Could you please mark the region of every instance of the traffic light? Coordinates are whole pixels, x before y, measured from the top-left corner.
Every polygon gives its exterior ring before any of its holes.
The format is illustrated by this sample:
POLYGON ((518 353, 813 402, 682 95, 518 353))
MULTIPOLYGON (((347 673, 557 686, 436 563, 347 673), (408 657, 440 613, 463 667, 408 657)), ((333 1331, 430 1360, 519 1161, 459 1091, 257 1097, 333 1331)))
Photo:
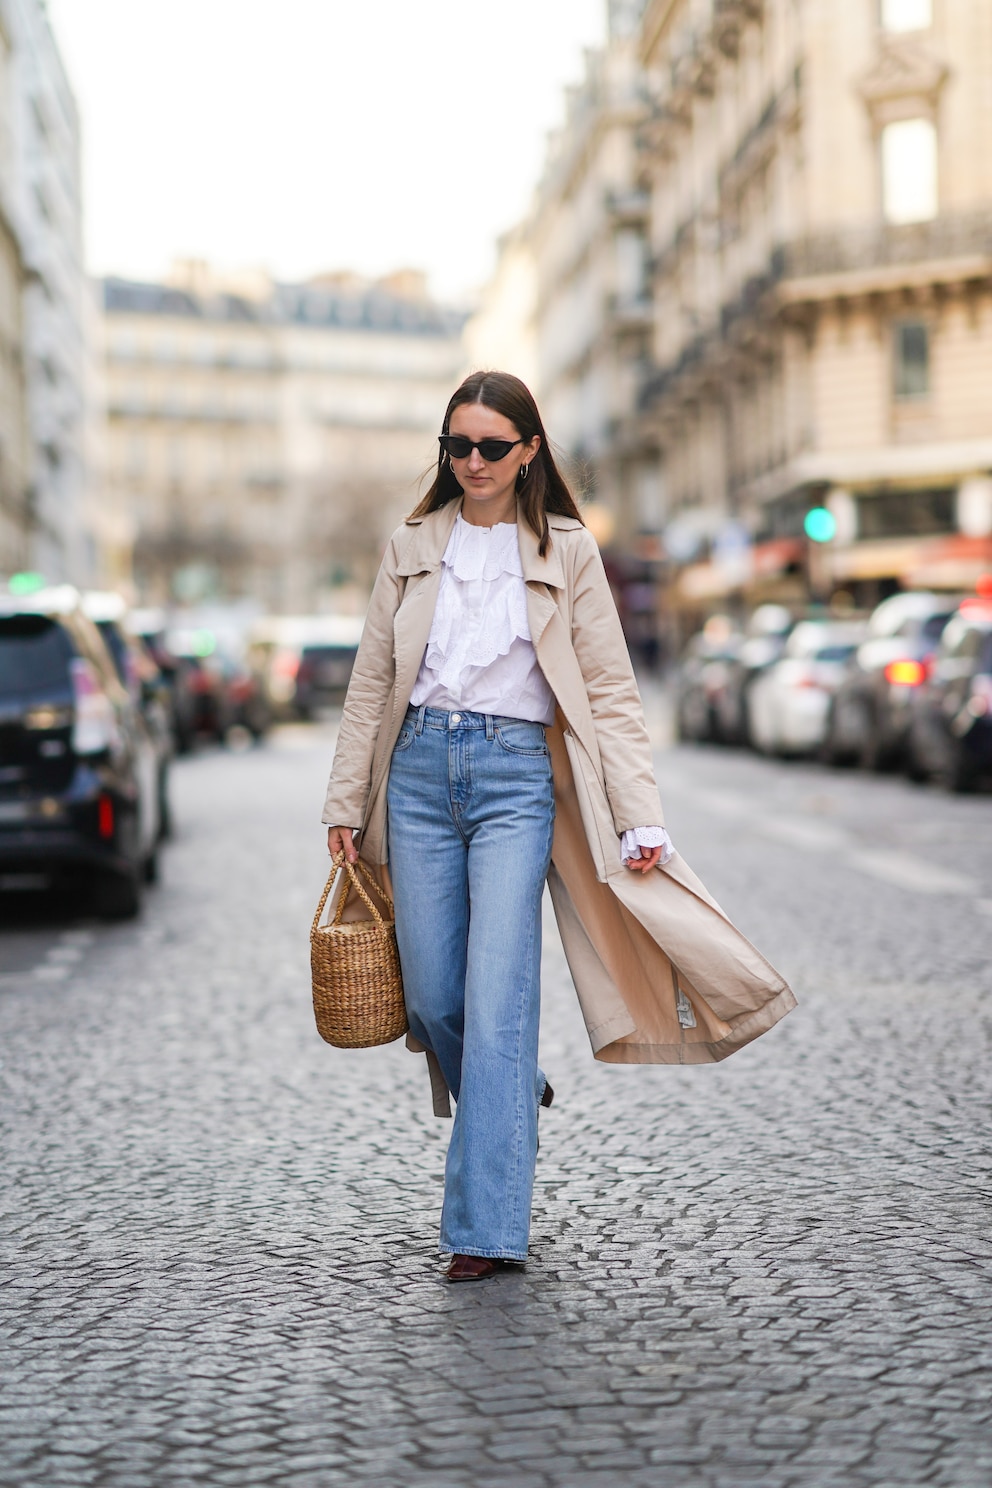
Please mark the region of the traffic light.
POLYGON ((832 540, 836 534, 837 528, 837 520, 831 511, 825 507, 819 506, 807 511, 804 520, 804 530, 806 534, 814 543, 826 543, 832 540))
POLYGON ((11 575, 8 584, 10 594, 17 596, 25 596, 37 592, 46 586, 46 580, 42 574, 31 571, 22 571, 11 575))

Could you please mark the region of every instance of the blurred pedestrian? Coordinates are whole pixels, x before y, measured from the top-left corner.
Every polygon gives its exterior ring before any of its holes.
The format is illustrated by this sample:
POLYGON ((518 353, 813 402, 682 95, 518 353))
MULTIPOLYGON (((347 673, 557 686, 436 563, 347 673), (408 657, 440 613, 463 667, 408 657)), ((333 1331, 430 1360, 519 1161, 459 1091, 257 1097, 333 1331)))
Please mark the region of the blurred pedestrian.
POLYGON ((427 1051, 438 1114, 450 1114, 449 1091, 457 1105, 448 1152, 440 1237, 451 1281, 481 1279, 527 1256, 540 1107, 551 1105, 552 1090, 537 1063, 542 893, 547 879, 594 1051, 608 1062, 703 1062, 721 1058, 767 1029, 795 1003, 785 982, 733 927, 672 848, 664 824, 639 695, 599 551, 554 460, 535 400, 522 382, 507 373, 473 373, 454 393, 445 412, 435 479, 415 511, 394 534, 380 568, 345 705, 323 816, 330 853, 361 859, 391 885, 412 1046, 427 1051))

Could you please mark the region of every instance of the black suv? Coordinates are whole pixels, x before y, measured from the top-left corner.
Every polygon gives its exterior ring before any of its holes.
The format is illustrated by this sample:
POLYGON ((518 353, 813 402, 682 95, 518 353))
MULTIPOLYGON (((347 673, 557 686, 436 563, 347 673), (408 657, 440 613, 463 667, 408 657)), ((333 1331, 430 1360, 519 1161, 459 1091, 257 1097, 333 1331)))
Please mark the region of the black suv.
POLYGON ((98 910, 110 917, 128 917, 139 911, 142 883, 155 875, 159 820, 155 749, 140 711, 119 680, 112 660, 94 623, 83 613, 77 592, 66 586, 23 597, 0 593, 0 888, 27 883, 83 880, 94 895, 98 910))

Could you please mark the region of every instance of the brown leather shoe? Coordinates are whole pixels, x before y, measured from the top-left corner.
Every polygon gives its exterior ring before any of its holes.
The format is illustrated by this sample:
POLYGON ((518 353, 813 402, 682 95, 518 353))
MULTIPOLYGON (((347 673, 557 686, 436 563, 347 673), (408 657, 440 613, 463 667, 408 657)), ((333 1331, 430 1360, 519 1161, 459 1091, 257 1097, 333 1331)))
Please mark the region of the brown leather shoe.
POLYGON ((492 1258, 462 1254, 454 1254, 446 1272, 447 1279, 452 1282, 481 1280, 492 1276, 499 1268, 499 1261, 492 1258))

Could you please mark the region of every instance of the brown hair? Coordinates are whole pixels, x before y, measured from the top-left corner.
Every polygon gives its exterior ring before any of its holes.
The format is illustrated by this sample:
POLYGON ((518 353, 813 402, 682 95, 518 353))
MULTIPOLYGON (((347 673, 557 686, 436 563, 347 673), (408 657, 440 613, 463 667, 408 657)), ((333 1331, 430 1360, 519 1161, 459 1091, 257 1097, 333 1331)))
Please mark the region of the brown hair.
MULTIPOLYGON (((564 515, 583 521, 568 486, 556 465, 536 402, 526 385, 512 374, 489 371, 473 373, 465 379, 452 396, 445 412, 442 433, 448 434, 453 410, 464 405, 480 404, 506 417, 526 443, 540 435, 540 446, 530 466, 526 479, 517 478, 516 489, 523 516, 539 540, 539 554, 545 557, 550 541, 548 514, 564 515)), ((421 517, 444 506, 463 494, 446 454, 439 452, 437 471, 431 486, 411 515, 421 517)))

